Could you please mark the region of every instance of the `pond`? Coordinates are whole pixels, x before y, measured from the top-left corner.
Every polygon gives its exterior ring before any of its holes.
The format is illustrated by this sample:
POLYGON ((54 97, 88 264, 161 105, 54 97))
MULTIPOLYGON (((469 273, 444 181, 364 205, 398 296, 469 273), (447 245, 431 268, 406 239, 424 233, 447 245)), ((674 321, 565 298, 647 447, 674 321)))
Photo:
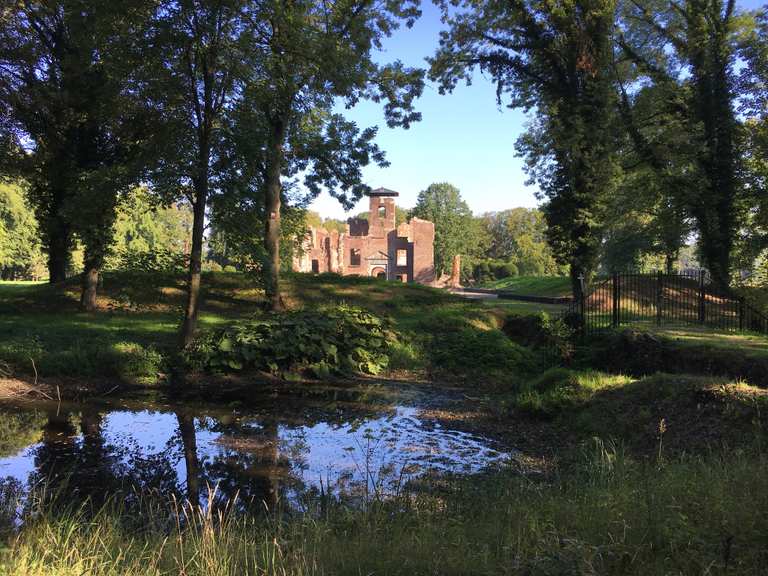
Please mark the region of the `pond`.
POLYGON ((434 393, 398 392, 377 385, 363 388, 290 386, 252 394, 247 403, 197 402, 175 403, 161 397, 92 401, 80 404, 46 402, 0 405, 0 479, 5 491, 27 496, 44 483, 47 490, 61 489, 68 499, 90 498, 98 502, 114 494, 149 490, 205 503, 211 497, 275 506, 299 507, 310 498, 328 494, 360 500, 380 497, 397 492, 410 481, 432 473, 472 473, 506 463, 513 453, 492 439, 437 419, 427 409, 439 402, 434 393))

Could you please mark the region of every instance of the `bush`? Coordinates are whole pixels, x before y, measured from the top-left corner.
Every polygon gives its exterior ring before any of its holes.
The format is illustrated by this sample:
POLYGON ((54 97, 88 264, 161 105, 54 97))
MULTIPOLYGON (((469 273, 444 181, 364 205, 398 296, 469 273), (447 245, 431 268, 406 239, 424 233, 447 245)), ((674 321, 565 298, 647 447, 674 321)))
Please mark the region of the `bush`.
POLYGON ((484 282, 492 279, 492 275, 490 266, 488 262, 481 262, 476 264, 474 268, 474 279, 478 282, 484 282))
POLYGON ((515 277, 519 275, 518 267, 512 262, 507 263, 496 266, 495 271, 496 279, 501 279, 511 277, 515 277))
POLYGON ((419 322, 419 329, 431 335, 431 342, 428 347, 429 360, 433 371, 437 373, 448 374, 456 378, 477 380, 477 385, 491 383, 515 384, 534 371, 540 364, 538 356, 530 350, 513 342, 501 331, 486 324, 482 319, 462 316, 446 316, 429 317, 419 322))
POLYGON ((280 313, 244 322, 201 336, 184 355, 189 367, 196 370, 231 371, 254 369, 283 374, 307 371, 316 376, 326 376, 332 373, 353 373, 377 374, 388 365, 391 343, 396 339, 387 322, 363 309, 345 305, 340 305, 319 310, 280 313))
POLYGON ((115 290, 118 307, 137 310, 147 306, 155 305, 163 301, 163 292, 162 287, 173 283, 182 274, 186 271, 188 263, 187 255, 164 249, 153 251, 124 251, 118 255, 117 262, 110 274, 106 278, 115 290))
POLYGON ((574 331, 563 318, 552 318, 546 311, 533 315, 511 315, 506 319, 503 329, 510 339, 522 345, 543 350, 550 360, 560 363, 570 363, 574 352, 573 339, 574 331))

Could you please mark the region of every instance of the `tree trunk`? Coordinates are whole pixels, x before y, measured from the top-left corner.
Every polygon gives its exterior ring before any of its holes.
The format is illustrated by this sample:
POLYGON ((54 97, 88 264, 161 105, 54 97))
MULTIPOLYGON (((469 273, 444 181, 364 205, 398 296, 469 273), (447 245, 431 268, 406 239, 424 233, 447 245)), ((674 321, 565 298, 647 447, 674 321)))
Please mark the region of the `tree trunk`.
POLYGON ((281 197, 281 174, 284 153, 283 148, 286 122, 280 118, 273 121, 269 143, 265 188, 265 217, 264 246, 267 253, 267 258, 264 269, 265 277, 265 291, 269 308, 275 312, 284 309, 280 291, 280 219, 281 197))
POLYGON ((677 255, 669 252, 665 256, 665 270, 668 275, 671 275, 674 271, 674 265, 677 259, 677 255))
POLYGON ((86 266, 82 276, 82 288, 80 304, 81 309, 85 311, 92 312, 96 310, 97 304, 96 298, 97 294, 97 287, 99 274, 99 270, 96 266, 90 265, 92 266, 86 266))
POLYGON ((584 284, 586 281, 582 268, 576 263, 572 262, 570 266, 570 275, 573 297, 575 301, 579 301, 583 294, 584 288, 584 284))
POLYGON ((67 267, 69 259, 70 234, 68 227, 63 223, 59 221, 55 221, 49 226, 48 253, 48 260, 49 282, 53 284, 65 281, 67 276, 67 267))
POLYGON ((187 496, 190 503, 196 506, 200 504, 199 479, 199 463, 196 448, 196 433, 194 423, 194 417, 188 414, 176 412, 180 435, 182 440, 185 461, 186 475, 187 496))
POLYGON ((208 176, 207 169, 195 182, 195 201, 193 215, 192 242, 189 265, 187 295, 184 320, 181 331, 181 348, 187 347, 194 338, 199 310, 204 226, 205 212, 208 190, 208 176))

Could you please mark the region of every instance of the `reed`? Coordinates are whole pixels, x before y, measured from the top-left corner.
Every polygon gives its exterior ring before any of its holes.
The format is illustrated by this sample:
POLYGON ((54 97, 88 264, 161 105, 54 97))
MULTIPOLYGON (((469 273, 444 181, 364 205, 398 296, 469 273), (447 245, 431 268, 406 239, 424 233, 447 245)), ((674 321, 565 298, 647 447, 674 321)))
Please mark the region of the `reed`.
POLYGON ((503 471, 468 478, 436 479, 419 483, 390 500, 380 499, 361 508, 339 502, 310 505, 301 512, 242 513, 235 502, 218 503, 214 494, 207 505, 195 507, 149 494, 141 495, 139 506, 128 509, 117 497, 95 510, 87 502, 78 506, 53 506, 43 497, 28 509, 22 530, 9 539, 0 574, 34 576, 114 575, 151 576, 170 574, 217 576, 221 575, 500 574, 540 575, 563 574, 755 574, 763 571, 768 553, 768 459, 758 448, 731 452, 720 448, 696 457, 632 459, 618 446, 596 441, 585 451, 579 463, 541 479, 503 471))

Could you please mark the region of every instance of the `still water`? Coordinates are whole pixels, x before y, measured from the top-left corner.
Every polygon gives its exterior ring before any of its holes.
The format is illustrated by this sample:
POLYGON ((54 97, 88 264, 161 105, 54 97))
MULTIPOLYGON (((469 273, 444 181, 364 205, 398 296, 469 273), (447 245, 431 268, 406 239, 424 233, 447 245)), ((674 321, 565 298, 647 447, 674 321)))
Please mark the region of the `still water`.
POLYGON ((364 390, 327 387, 294 388, 255 393, 247 404, 197 403, 178 404, 159 399, 88 402, 84 404, 24 403, 0 406, 0 481, 5 490, 24 495, 45 484, 49 490, 60 486, 69 498, 104 499, 112 494, 144 490, 205 502, 214 488, 217 497, 270 506, 298 506, 309 497, 327 494, 356 498, 372 498, 395 492, 412 480, 434 472, 471 473, 503 464, 512 454, 490 438, 456 428, 427 415, 422 408, 435 403, 435 395, 398 393, 373 387, 364 390))

